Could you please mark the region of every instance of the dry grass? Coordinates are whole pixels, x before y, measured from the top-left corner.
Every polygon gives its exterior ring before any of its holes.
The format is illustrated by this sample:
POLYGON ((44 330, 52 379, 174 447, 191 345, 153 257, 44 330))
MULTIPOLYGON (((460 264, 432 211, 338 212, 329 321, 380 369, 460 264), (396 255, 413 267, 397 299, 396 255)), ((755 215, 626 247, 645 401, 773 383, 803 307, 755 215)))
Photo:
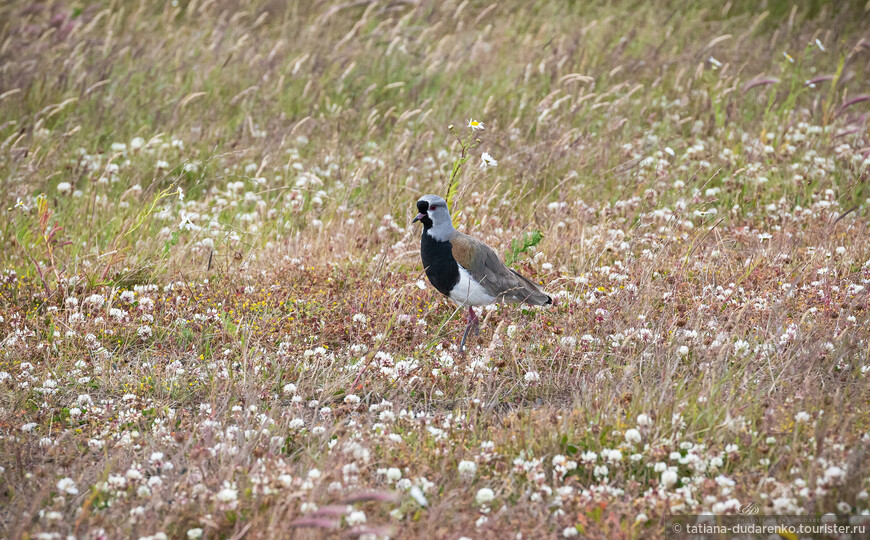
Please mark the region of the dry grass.
POLYGON ((663 1, 616 5, 441 2, 211 2, 0 5, 0 267, 0 537, 161 538, 317 537, 341 534, 410 538, 561 537, 663 537, 666 516, 681 513, 733 513, 749 503, 767 513, 868 514, 870 427, 870 247, 868 225, 868 17, 864 6, 822 2, 806 9, 771 0, 763 12, 743 0, 675 11, 663 1), (447 125, 462 133, 470 116, 486 124, 458 177, 457 225, 507 254, 512 240, 538 229, 544 240, 519 255, 514 266, 543 283, 558 302, 549 309, 492 308, 465 358, 455 352, 462 327, 453 310, 421 277, 413 204, 422 193, 443 193, 461 146, 447 125), (478 167, 483 150, 499 161, 496 168, 478 167))

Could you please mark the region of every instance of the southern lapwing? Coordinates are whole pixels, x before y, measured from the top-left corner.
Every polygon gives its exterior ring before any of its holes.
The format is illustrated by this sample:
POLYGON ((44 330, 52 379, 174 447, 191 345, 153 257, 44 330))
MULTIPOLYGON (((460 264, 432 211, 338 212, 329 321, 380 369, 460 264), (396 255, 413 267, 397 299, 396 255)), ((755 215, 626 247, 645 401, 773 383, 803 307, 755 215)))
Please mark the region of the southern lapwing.
POLYGON ((478 318, 472 307, 489 305, 497 302, 542 305, 552 304, 552 298, 546 294, 533 282, 507 267, 499 258, 493 249, 477 239, 457 231, 453 226, 449 209, 445 200, 437 195, 425 195, 416 202, 419 213, 412 222, 422 221, 423 229, 421 237, 421 257, 425 272, 431 284, 440 292, 462 307, 469 307, 468 322, 460 346, 460 352, 464 351, 465 343, 471 329, 479 336, 478 318))

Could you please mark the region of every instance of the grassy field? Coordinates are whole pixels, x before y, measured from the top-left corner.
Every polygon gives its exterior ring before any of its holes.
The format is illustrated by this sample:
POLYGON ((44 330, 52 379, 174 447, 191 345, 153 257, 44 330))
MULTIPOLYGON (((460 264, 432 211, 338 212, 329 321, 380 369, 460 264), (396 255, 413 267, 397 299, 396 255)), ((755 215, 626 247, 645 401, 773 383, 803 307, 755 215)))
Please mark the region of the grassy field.
POLYGON ((691 513, 837 514, 844 517, 870 513, 870 129, 870 9, 864 2, 706 2, 676 9, 668 2, 393 1, 145 0, 0 4, 0 538, 314 538, 343 535, 371 538, 662 538, 668 515, 691 513), (454 223, 487 242, 557 299, 549 308, 502 306, 489 309, 467 356, 458 355, 462 317, 422 275, 414 203, 424 193, 442 194, 457 165, 454 223), (498 162, 484 168, 483 151, 498 162))

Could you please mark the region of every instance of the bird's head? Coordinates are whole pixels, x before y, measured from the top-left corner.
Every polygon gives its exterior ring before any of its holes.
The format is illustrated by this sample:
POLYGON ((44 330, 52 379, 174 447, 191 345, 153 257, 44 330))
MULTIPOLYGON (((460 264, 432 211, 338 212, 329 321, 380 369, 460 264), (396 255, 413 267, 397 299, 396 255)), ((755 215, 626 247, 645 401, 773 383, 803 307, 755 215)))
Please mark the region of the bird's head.
POLYGON ((450 212, 446 202, 442 197, 430 194, 422 197, 417 201, 416 206, 419 213, 414 219, 412 223, 419 221, 423 223, 425 229, 445 227, 453 228, 450 212))

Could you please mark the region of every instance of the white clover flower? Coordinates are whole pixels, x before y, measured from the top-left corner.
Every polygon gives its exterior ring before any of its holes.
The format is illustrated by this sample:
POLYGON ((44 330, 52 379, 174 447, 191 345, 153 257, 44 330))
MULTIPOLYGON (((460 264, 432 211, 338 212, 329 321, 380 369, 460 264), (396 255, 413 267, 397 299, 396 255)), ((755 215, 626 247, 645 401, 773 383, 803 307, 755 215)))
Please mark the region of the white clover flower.
POLYGON ((480 505, 485 505, 494 500, 495 495, 492 489, 488 488, 480 488, 475 497, 475 501, 480 505))
POLYGON ((202 537, 203 535, 203 529, 199 528, 192 528, 187 531, 187 535, 188 539, 192 540, 196 540, 202 537))
POLYGON ((630 444, 636 444, 641 442, 642 438, 641 433, 636 429, 632 428, 625 431, 625 440, 630 444))
POLYGON ((562 536, 566 538, 572 538, 577 537, 579 533, 578 532, 576 528, 577 527, 566 527, 562 532, 562 536))
POLYGON ((226 504, 235 502, 238 498, 238 491, 235 486, 227 481, 225 481, 222 489, 217 493, 215 497, 218 502, 226 504))
POLYGON ((614 463, 618 462, 622 460, 623 456, 620 450, 612 449, 603 449, 601 453, 603 458, 609 462, 614 463))
POLYGON ((661 483, 666 487, 672 486, 678 482, 678 476, 676 472, 671 470, 665 470, 661 475, 661 483))
POLYGON ((71 495, 78 495, 79 491, 76 486, 74 481, 70 477, 66 477, 58 481, 57 488, 63 493, 71 495))
POLYGON ((735 481, 723 475, 719 475, 714 479, 717 484, 722 487, 733 487, 737 484, 735 481))
POLYGON ((801 411, 795 414, 795 421, 798 423, 805 423, 809 422, 811 418, 809 414, 805 411, 801 411))
POLYGON ((353 526, 361 524, 366 523, 367 518, 364 512, 360 510, 355 510, 348 515, 346 519, 348 526, 353 526))
POLYGON ((464 460, 459 462, 458 467, 458 471, 461 476, 473 476, 476 472, 477 468, 477 464, 472 461, 464 460))
POLYGON ((845 478, 845 471, 841 468, 835 465, 831 465, 825 470, 824 475, 824 480, 826 484, 837 484, 845 478))
POLYGON ((679 355, 684 357, 688 355, 689 353, 689 347, 685 345, 679 347, 678 352, 679 355))
POLYGON ((143 475, 139 470, 134 468, 130 468, 125 474, 126 479, 132 482, 136 482, 143 479, 143 475))
POLYGON ((394 483, 402 478, 402 474, 401 470, 395 467, 390 467, 386 472, 386 478, 389 483, 394 483))
POLYGON ((585 463, 589 464, 593 463, 597 461, 598 455, 593 451, 585 451, 581 456, 581 460, 585 463))
POLYGON ((72 192, 72 187, 71 183, 67 182, 60 182, 56 187, 57 191, 61 194, 66 195, 72 192))
POLYGON ((525 373, 524 377, 524 381, 529 384, 533 384, 540 381, 540 376, 538 372, 534 371, 530 371, 525 373))

